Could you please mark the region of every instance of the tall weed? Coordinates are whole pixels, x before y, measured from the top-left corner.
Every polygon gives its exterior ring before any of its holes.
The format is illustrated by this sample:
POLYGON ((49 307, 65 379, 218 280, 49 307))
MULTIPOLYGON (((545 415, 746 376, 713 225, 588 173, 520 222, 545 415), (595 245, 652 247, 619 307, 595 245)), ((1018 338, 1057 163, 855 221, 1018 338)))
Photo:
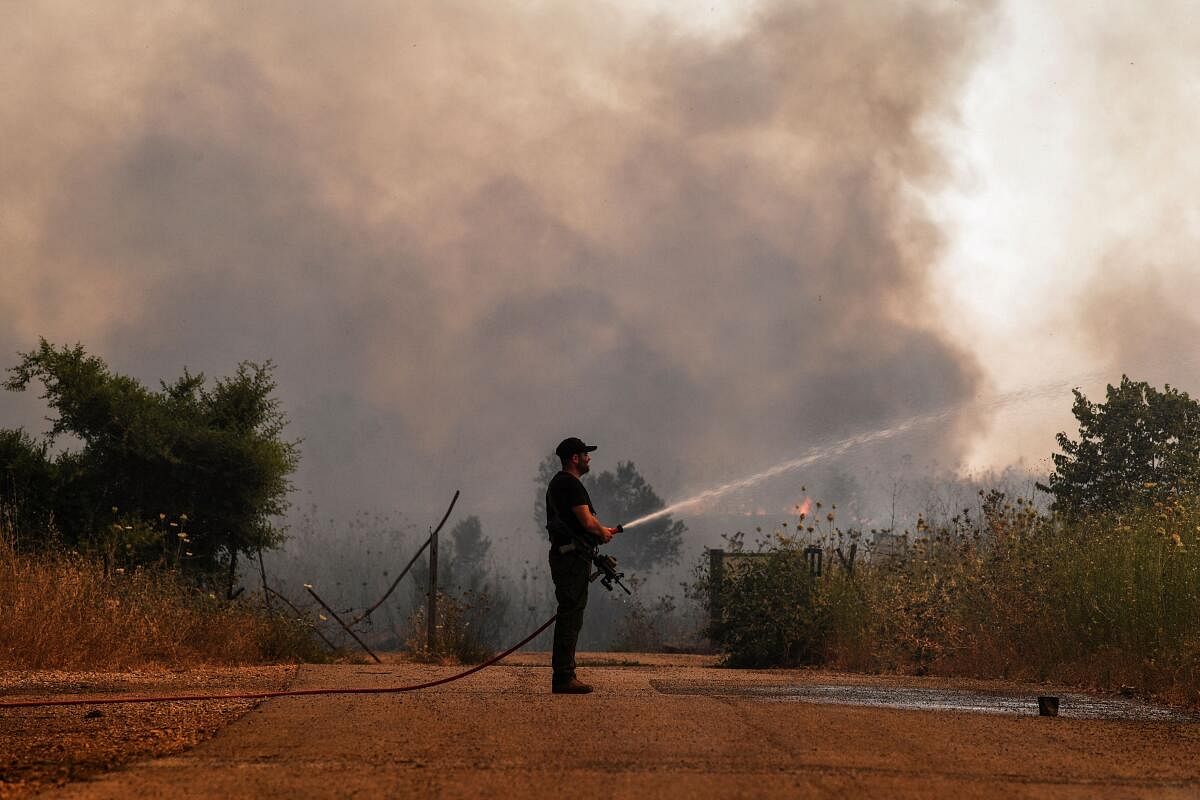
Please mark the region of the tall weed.
POLYGON ((325 656, 305 622, 244 603, 226 601, 182 581, 176 571, 139 568, 106 571, 100 560, 71 552, 21 554, 0 538, 0 668, 106 670, 151 666, 178 666, 202 664, 240 664, 300 660, 325 660, 325 656))
POLYGON ((761 558, 745 559, 742 567, 717 582, 702 568, 696 594, 718 600, 710 632, 731 666, 821 664, 849 669, 1021 678, 1161 693, 1191 704, 1200 703, 1200 496, 1174 496, 1151 507, 1095 516, 1073 522, 1041 513, 1028 503, 994 492, 983 495, 975 517, 967 510, 934 528, 919 519, 916 532, 890 553, 870 551, 850 571, 838 565, 833 550, 861 537, 829 526, 808 528, 809 536, 781 533, 760 543, 761 558), (820 577, 811 575, 803 550, 815 540, 824 548, 826 569, 820 577))

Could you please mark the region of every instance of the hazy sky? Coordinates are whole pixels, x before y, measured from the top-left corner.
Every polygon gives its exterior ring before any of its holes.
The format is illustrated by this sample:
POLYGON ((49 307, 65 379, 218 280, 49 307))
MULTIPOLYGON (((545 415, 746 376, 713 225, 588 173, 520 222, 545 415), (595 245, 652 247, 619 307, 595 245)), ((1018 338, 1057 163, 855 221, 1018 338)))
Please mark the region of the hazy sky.
MULTIPOLYGON (((1089 394, 1101 395, 1104 381, 1117 381, 1122 373, 1200 394, 1200 365, 1194 354, 1200 320, 1199 208, 1193 191, 1200 173, 1200 152, 1188 141, 1200 120, 1200 6, 1196 2, 1127 3, 1043 3, 1023 1, 1002 4, 991 43, 961 95, 961 123, 944 134, 961 178, 957 186, 936 198, 951 244, 935 271, 945 290, 944 316, 957 338, 969 339, 981 365, 1002 389, 1097 372, 1105 379, 1083 382, 1089 394)), ((984 465, 1045 458, 1050 434, 1073 426, 1068 403, 1050 401, 999 416, 971 450, 971 459, 984 465)))
MULTIPOLYGON (((1196 3, 814 2, 741 4, 190 2, 88 4, 31 0, 11 8, 0 41, 0 251, 0 349, 11 363, 42 336, 59 343, 77 342, 148 383, 188 368, 222 376, 243 359, 274 359, 293 434, 304 437, 301 496, 326 508, 389 507, 430 515, 461 485, 466 509, 529 516, 535 464, 566 434, 600 442, 599 467, 630 458, 670 497, 769 466, 826 437, 858 433, 951 405, 961 409, 948 426, 893 440, 860 458, 885 468, 899 459, 976 467, 1042 463, 1069 419, 1070 395, 994 413, 971 404, 993 392, 1120 372, 1200 392, 1193 342, 1200 331, 1197 186, 1200 158, 1190 140, 1200 121, 1200 7, 1196 3)), ((42 413, 33 398, 0 397, 0 425, 30 424, 42 413)))

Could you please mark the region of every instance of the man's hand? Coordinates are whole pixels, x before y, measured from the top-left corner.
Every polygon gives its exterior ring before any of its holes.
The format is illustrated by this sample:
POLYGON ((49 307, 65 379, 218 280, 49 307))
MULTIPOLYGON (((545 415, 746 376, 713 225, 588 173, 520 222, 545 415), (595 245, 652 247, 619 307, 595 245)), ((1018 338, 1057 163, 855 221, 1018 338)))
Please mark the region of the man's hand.
POLYGON ((572 509, 583 528, 591 534, 602 544, 609 542, 617 532, 617 528, 609 528, 601 525, 598 520, 587 505, 580 505, 572 509))

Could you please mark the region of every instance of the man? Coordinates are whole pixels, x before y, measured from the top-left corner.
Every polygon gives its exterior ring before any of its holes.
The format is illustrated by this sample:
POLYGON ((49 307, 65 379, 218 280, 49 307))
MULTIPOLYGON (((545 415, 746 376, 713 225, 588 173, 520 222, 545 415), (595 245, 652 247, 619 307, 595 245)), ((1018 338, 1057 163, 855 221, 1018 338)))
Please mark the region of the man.
POLYGON ((562 464, 562 469, 549 483, 546 494, 547 527, 551 542, 549 560, 558 606, 553 639, 552 665, 553 669, 552 690, 554 694, 584 694, 592 692, 592 687, 576 679, 575 651, 587 601, 591 563, 586 554, 572 544, 576 541, 607 543, 616 534, 616 529, 603 526, 597 519, 589 495, 580 478, 590 471, 590 454, 597 447, 587 445, 577 437, 569 437, 559 444, 555 452, 562 464))

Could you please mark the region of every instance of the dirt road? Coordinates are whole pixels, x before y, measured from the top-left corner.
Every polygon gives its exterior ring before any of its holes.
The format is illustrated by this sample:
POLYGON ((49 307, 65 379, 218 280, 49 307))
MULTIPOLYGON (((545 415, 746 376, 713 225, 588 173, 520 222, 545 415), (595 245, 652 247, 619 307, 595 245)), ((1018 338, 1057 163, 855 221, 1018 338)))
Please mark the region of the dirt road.
MULTIPOLYGON (((54 797, 92 798, 165 797, 464 797, 531 796, 695 798, 708 797, 1200 797, 1200 723, 1186 719, 1143 721, 1038 717, 1031 706, 1027 714, 898 709, 838 703, 838 687, 870 685, 873 692, 846 695, 882 698, 950 688, 948 681, 868 678, 819 672, 737 671, 712 668, 700 657, 594 656, 581 672, 599 691, 584 697, 549 695, 546 654, 526 654, 462 681, 414 694, 285 698, 266 702, 193 749, 54 790, 54 797)), ((351 665, 301 667, 294 687, 404 684, 454 672, 453 668, 394 662, 371 666, 351 665)), ((1012 693, 1022 687, 976 684, 964 688, 1012 693)), ((1026 699, 1014 694, 1010 710, 1022 711, 1026 699)))

